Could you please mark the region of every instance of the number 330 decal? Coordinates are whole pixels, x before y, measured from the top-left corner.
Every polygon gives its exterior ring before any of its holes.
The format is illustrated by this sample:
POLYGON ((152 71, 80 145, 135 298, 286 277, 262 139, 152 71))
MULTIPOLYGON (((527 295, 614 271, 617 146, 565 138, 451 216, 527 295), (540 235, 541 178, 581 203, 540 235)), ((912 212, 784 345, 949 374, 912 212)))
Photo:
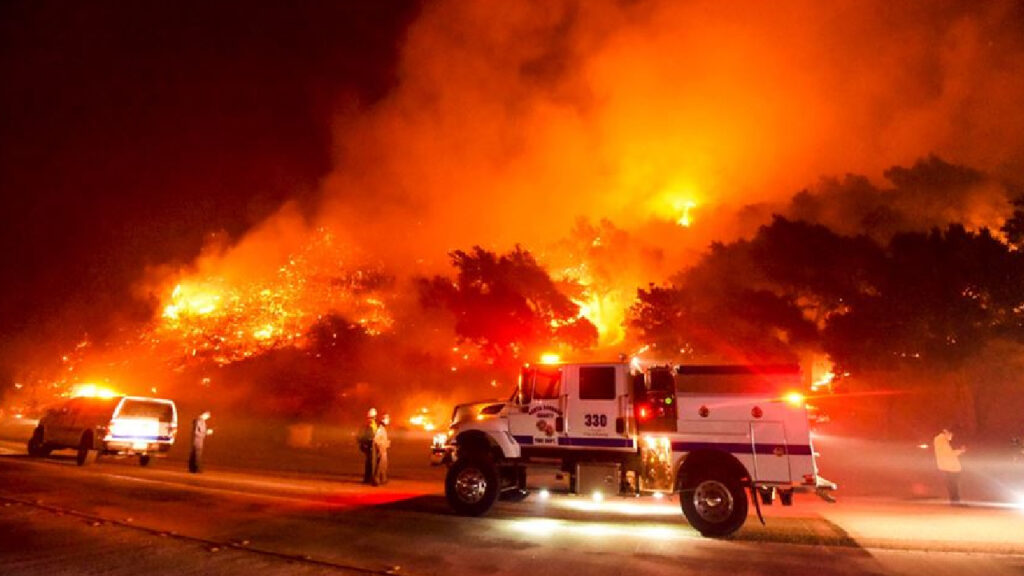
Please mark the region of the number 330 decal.
POLYGON ((606 427, 608 424, 608 419, 606 414, 584 414, 584 425, 587 427, 606 427))

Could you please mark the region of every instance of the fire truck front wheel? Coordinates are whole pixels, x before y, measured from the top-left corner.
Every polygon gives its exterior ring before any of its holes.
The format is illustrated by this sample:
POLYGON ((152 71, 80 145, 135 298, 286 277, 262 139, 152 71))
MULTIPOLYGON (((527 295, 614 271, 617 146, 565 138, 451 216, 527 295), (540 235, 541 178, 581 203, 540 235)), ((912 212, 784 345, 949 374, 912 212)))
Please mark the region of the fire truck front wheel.
POLYGON ((743 487, 739 480, 721 472, 711 472, 699 477, 681 491, 680 498, 682 511, 690 524, 705 537, 725 537, 737 531, 745 522, 748 510, 748 504, 743 487))
POLYGON ((488 458, 481 456, 475 456, 464 458, 459 458, 451 465, 448 471, 445 484, 447 501, 456 513, 468 516, 479 516, 486 512, 494 503, 498 494, 498 475, 494 463, 488 458))

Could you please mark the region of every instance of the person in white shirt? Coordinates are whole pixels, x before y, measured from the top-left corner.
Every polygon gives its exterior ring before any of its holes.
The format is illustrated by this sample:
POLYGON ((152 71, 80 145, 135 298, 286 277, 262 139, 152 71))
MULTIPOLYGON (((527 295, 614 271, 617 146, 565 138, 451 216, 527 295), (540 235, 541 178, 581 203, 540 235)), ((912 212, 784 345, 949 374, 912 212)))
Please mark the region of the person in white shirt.
POLYGON ((959 458, 966 450, 965 448, 954 449, 951 443, 953 432, 945 427, 933 440, 933 444, 937 468, 944 476, 951 505, 960 505, 960 495, 959 486, 962 467, 959 458))
POLYGON ((199 473, 202 469, 202 459, 205 441, 206 437, 213 434, 213 430, 209 428, 207 422, 211 415, 210 411, 203 411, 193 422, 191 442, 191 447, 188 464, 188 468, 191 473, 199 473))
POLYGON ((390 442, 387 429, 390 423, 390 416, 386 413, 381 416, 377 429, 375 433, 373 442, 377 460, 377 464, 374 477, 373 485, 382 485, 388 482, 388 450, 390 446, 390 442))

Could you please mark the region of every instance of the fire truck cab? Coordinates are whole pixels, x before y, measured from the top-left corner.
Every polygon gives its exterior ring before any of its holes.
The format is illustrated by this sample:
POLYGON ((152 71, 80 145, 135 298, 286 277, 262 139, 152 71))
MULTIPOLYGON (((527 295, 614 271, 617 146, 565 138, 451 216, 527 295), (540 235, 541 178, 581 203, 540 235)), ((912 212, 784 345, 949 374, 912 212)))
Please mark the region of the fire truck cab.
POLYGON ((503 491, 525 492, 527 471, 532 464, 557 464, 569 477, 570 491, 587 495, 596 488, 625 494, 679 493, 682 511, 690 523, 705 536, 725 536, 738 530, 747 519, 749 490, 760 515, 760 504, 780 500, 785 505, 791 504, 794 490, 835 490, 835 485, 818 476, 805 407, 799 398, 786 398, 776 390, 780 380, 799 382, 799 370, 789 366, 660 366, 641 369, 624 362, 527 365, 522 369, 514 395, 508 400, 457 406, 447 435, 450 465, 446 478, 446 496, 454 511, 468 515, 484 514, 503 491))

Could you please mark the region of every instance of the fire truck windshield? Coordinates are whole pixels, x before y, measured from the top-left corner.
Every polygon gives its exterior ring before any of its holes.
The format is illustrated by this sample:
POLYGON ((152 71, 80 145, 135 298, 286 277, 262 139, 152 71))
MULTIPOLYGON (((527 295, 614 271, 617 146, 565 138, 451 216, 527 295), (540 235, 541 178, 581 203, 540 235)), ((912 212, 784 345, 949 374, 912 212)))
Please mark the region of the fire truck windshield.
POLYGON ((561 393, 561 378, 562 374, 560 369, 526 367, 521 372, 518 385, 512 399, 521 405, 529 404, 535 399, 557 399, 561 393))

